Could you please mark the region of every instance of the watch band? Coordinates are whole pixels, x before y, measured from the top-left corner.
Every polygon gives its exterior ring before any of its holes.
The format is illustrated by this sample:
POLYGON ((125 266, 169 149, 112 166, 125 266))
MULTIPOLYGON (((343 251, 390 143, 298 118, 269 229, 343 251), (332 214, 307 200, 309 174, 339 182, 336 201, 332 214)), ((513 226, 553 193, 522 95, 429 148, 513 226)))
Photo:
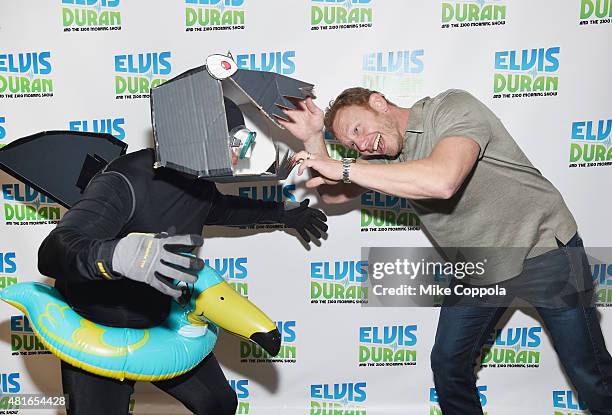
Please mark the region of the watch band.
POLYGON ((353 158, 342 158, 342 182, 345 183, 351 183, 350 176, 350 170, 351 164, 355 163, 357 161, 353 158))

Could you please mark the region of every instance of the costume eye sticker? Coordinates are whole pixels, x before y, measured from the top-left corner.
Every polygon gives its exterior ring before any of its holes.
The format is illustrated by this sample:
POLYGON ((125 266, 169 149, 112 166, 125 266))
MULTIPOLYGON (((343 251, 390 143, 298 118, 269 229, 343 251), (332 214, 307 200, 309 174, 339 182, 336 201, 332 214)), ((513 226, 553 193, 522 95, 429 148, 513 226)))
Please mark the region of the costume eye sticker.
POLYGON ((238 68, 230 54, 229 56, 218 54, 214 54, 207 57, 206 62, 206 66, 209 73, 212 77, 216 79, 221 80, 225 79, 231 76, 236 72, 238 68))

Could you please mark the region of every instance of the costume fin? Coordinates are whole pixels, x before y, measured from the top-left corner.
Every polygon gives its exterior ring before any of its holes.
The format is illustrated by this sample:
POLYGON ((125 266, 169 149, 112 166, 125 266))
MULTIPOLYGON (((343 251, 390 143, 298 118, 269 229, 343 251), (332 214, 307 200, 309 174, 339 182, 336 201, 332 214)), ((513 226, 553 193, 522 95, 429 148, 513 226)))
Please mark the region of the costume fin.
POLYGON ((104 168, 109 162, 126 153, 127 144, 109 134, 66 131, 47 131, 21 138, 10 143, 0 149, 0 169, 19 180, 27 184, 65 207, 69 208, 80 199, 81 194, 93 176, 104 168))

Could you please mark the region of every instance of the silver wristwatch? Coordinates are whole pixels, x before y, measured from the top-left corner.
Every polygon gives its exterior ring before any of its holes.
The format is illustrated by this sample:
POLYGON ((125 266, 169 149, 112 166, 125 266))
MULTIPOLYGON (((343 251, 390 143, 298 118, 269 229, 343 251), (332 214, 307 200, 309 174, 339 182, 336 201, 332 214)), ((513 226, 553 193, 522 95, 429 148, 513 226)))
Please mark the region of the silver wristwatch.
POLYGON ((351 164, 355 163, 357 159, 351 158, 342 158, 342 182, 345 183, 351 183, 350 176, 350 170, 351 164))

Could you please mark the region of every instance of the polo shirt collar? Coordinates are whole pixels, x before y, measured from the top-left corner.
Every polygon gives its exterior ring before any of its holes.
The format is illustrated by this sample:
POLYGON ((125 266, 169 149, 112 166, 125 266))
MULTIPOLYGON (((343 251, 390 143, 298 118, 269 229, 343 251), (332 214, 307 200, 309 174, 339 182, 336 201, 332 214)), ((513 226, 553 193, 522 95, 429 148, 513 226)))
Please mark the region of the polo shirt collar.
POLYGON ((409 117, 408 123, 406 128, 406 132, 423 133, 424 130, 423 109, 425 103, 429 98, 429 96, 418 101, 410 108, 409 117))

